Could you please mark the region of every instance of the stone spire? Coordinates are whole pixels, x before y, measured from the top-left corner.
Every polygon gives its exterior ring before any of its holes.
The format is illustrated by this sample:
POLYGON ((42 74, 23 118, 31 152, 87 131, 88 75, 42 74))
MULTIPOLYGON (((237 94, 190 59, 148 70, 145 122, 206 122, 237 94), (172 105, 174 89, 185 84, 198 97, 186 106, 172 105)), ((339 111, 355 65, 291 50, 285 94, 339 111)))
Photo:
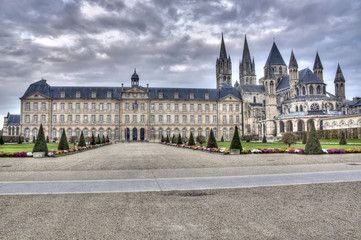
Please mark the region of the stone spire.
POLYGON ((317 51, 316 56, 313 69, 314 73, 319 79, 320 80, 323 82, 323 66, 318 53, 317 51))
POLYGON ((224 84, 232 85, 232 65, 230 56, 229 55, 227 59, 227 54, 223 36, 223 32, 222 34, 220 52, 219 58, 217 58, 216 63, 216 77, 217 89, 221 88, 224 84))
POLYGON ((292 49, 291 54, 289 65, 289 68, 298 68, 298 64, 293 52, 293 51, 292 49))
POLYGON ((266 62, 265 67, 269 64, 272 66, 273 65, 286 65, 280 52, 275 42, 274 41, 268 57, 266 62))
POLYGON ((221 45, 220 52, 219 60, 220 58, 220 60, 227 59, 227 54, 225 45, 223 36, 223 32, 222 34, 221 45))
POLYGON ((245 34, 245 36, 244 45, 242 59, 240 62, 239 67, 239 73, 240 85, 255 85, 256 83, 255 67, 254 60, 252 61, 247 39, 245 34))
POLYGON ((342 71, 339 64, 338 65, 336 73, 334 82, 335 88, 335 96, 340 99, 343 100, 345 100, 345 79, 343 75, 342 71))
POLYGON ((338 64, 338 65, 334 81, 334 83, 339 82, 343 82, 343 83, 345 82, 345 78, 344 77, 341 69, 339 63, 338 64))

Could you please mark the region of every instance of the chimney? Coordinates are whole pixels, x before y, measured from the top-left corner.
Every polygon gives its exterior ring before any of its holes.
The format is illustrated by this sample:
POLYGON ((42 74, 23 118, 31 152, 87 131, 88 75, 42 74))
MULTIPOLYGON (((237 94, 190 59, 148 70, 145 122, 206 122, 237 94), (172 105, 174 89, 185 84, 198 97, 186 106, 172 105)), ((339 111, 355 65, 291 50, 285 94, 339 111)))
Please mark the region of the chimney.
POLYGON ((149 92, 149 84, 147 84, 147 92, 149 92))
POLYGON ((123 82, 121 85, 121 90, 123 93, 124 84, 123 82))

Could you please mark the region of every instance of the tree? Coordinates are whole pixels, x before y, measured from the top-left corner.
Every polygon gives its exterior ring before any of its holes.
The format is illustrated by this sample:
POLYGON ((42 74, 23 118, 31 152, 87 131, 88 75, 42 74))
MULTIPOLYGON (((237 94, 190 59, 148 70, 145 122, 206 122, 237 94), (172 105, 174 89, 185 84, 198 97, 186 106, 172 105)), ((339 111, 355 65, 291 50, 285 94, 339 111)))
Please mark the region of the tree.
POLYGON ((96 142, 94 134, 92 134, 90 145, 96 145, 96 142))
POLYGON ((4 141, 3 136, 0 136, 0 145, 4 145, 4 141))
POLYGON ((96 140, 96 144, 101 144, 101 139, 99 135, 99 133, 96 140))
POLYGON ((339 141, 339 145, 346 145, 347 143, 345 133, 343 130, 341 133, 341 137, 339 141))
POLYGON ((36 139, 34 135, 33 137, 33 143, 37 142, 36 141, 36 139))
POLYGON ((206 137, 202 135, 200 135, 196 137, 196 140, 199 144, 200 142, 200 146, 201 145, 207 141, 206 137))
POLYGON ((22 144, 23 140, 22 142, 22 137, 20 135, 18 139, 18 144, 22 144))
POLYGON ((179 133, 177 141, 177 144, 182 144, 182 138, 180 133, 179 133))
POLYGON ((323 151, 320 143, 318 138, 314 123, 314 121, 311 121, 311 126, 308 137, 304 153, 311 154, 316 154, 323 153, 323 151))
POLYGON ((166 143, 170 143, 170 140, 168 135, 168 133, 165 141, 166 143))
POLYGON ((43 128, 41 123, 40 128, 38 134, 37 139, 33 148, 33 152, 45 152, 45 156, 46 155, 48 154, 48 150, 45 138, 43 128))
POLYGON ((161 138, 161 142, 165 142, 165 139, 162 133, 161 138))
POLYGON ((207 145, 207 148, 218 148, 218 146, 216 140, 214 136, 213 129, 211 129, 207 145))
POLYGON ((80 138, 78 143, 78 147, 86 147, 86 144, 83 132, 82 130, 81 133, 80 138))
POLYGON ((46 139, 46 143, 49 143, 49 136, 47 136, 46 139))
POLYGON ((106 140, 104 134, 102 137, 101 143, 106 143, 106 140))
POLYGON ((193 134, 191 131, 189 141, 188 140, 188 145, 195 145, 194 136, 193 138, 193 134))
POLYGON ((68 150, 69 148, 69 146, 66 135, 65 130, 63 130, 62 133, 60 141, 58 146, 58 150, 68 150))
POLYGON ((224 142, 224 138, 222 134, 221 141, 222 142, 224 142))
POLYGON ((285 143, 286 145, 287 143, 290 148, 291 144, 293 144, 297 143, 297 136, 294 134, 290 132, 287 132, 283 134, 282 137, 281 142, 285 143))
POLYGON ((176 141, 175 134, 174 133, 171 141, 173 145, 174 143, 175 145, 176 141))
POLYGON ((106 138, 106 143, 109 143, 110 141, 108 134, 106 138))
POLYGON ((78 139, 76 136, 72 136, 71 138, 70 136, 70 141, 68 141, 72 144, 73 144, 74 147, 78 139))
POLYGON ((238 128, 239 127, 235 126, 234 134, 231 142, 230 149, 240 149, 240 151, 242 151, 242 147, 239 135, 238 128))
POLYGON ((267 140, 265 135, 264 134, 262 141, 262 143, 267 143, 267 140))
POLYGON ((307 142, 307 136, 306 132, 304 132, 303 137, 302 144, 306 144, 307 142))

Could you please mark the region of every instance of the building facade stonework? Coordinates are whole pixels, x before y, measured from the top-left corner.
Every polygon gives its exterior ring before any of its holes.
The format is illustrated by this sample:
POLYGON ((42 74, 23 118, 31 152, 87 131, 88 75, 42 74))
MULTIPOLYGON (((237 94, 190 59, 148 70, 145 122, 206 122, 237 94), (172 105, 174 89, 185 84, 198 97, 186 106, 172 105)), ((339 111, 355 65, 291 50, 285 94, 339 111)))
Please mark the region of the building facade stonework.
POLYGON ((335 95, 328 92, 323 77, 323 66, 319 54, 316 55, 313 71, 307 68, 299 71, 295 53, 291 52, 289 64, 287 66, 274 41, 264 67, 264 76, 256 82, 255 61, 251 56, 246 36, 244 43, 243 55, 239 65, 239 79, 232 87, 232 64, 230 55, 227 55, 224 39, 222 34, 220 54, 216 61, 216 89, 190 88, 157 88, 141 86, 138 74, 134 70, 129 87, 123 85, 116 87, 73 87, 51 86, 43 79, 30 85, 21 98, 21 110, 19 126, 19 134, 27 139, 36 137, 41 122, 45 130, 45 135, 54 140, 59 139, 62 131, 66 131, 68 137, 79 136, 82 130, 85 136, 109 136, 110 140, 129 141, 159 141, 162 135, 189 137, 191 131, 194 136, 202 135, 208 137, 212 128, 217 139, 231 140, 235 125, 237 125, 242 135, 250 135, 260 138, 265 135, 269 140, 279 139, 284 132, 308 131, 311 121, 315 121, 317 129, 361 127, 361 98, 354 98, 351 102, 345 99, 346 82, 339 64, 334 81, 335 95))

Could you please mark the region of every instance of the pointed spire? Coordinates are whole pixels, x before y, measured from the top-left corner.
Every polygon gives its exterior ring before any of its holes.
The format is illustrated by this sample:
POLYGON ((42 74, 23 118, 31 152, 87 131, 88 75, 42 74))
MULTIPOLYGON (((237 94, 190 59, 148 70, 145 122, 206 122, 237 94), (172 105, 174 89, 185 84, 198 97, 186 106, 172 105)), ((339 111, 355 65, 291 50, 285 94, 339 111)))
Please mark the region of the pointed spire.
POLYGON ((292 49, 291 54, 289 65, 289 68, 298 68, 298 64, 293 52, 293 51, 292 49))
POLYGON ((220 56, 219 58, 220 60, 227 59, 227 55, 225 45, 223 36, 223 32, 222 32, 221 47, 220 52, 220 56))
POLYGON ((270 79, 274 77, 274 72, 273 74, 272 67, 270 61, 268 61, 267 64, 266 68, 267 67, 265 79, 270 79))
POLYGON ((338 82, 345 82, 345 78, 344 77, 340 66, 338 62, 338 65, 334 81, 335 83, 338 82))
POLYGON ((269 64, 272 65, 286 65, 281 54, 280 53, 277 46, 275 42, 274 41, 270 52, 266 62, 265 67, 269 64))
POLYGON ((244 64, 250 66, 251 66, 251 60, 250 53, 247 40, 246 35, 245 36, 244 46, 243 51, 242 62, 243 66, 244 64))
POLYGON ((323 69, 323 66, 319 56, 318 51, 317 51, 315 60, 313 70, 318 69, 323 69))

